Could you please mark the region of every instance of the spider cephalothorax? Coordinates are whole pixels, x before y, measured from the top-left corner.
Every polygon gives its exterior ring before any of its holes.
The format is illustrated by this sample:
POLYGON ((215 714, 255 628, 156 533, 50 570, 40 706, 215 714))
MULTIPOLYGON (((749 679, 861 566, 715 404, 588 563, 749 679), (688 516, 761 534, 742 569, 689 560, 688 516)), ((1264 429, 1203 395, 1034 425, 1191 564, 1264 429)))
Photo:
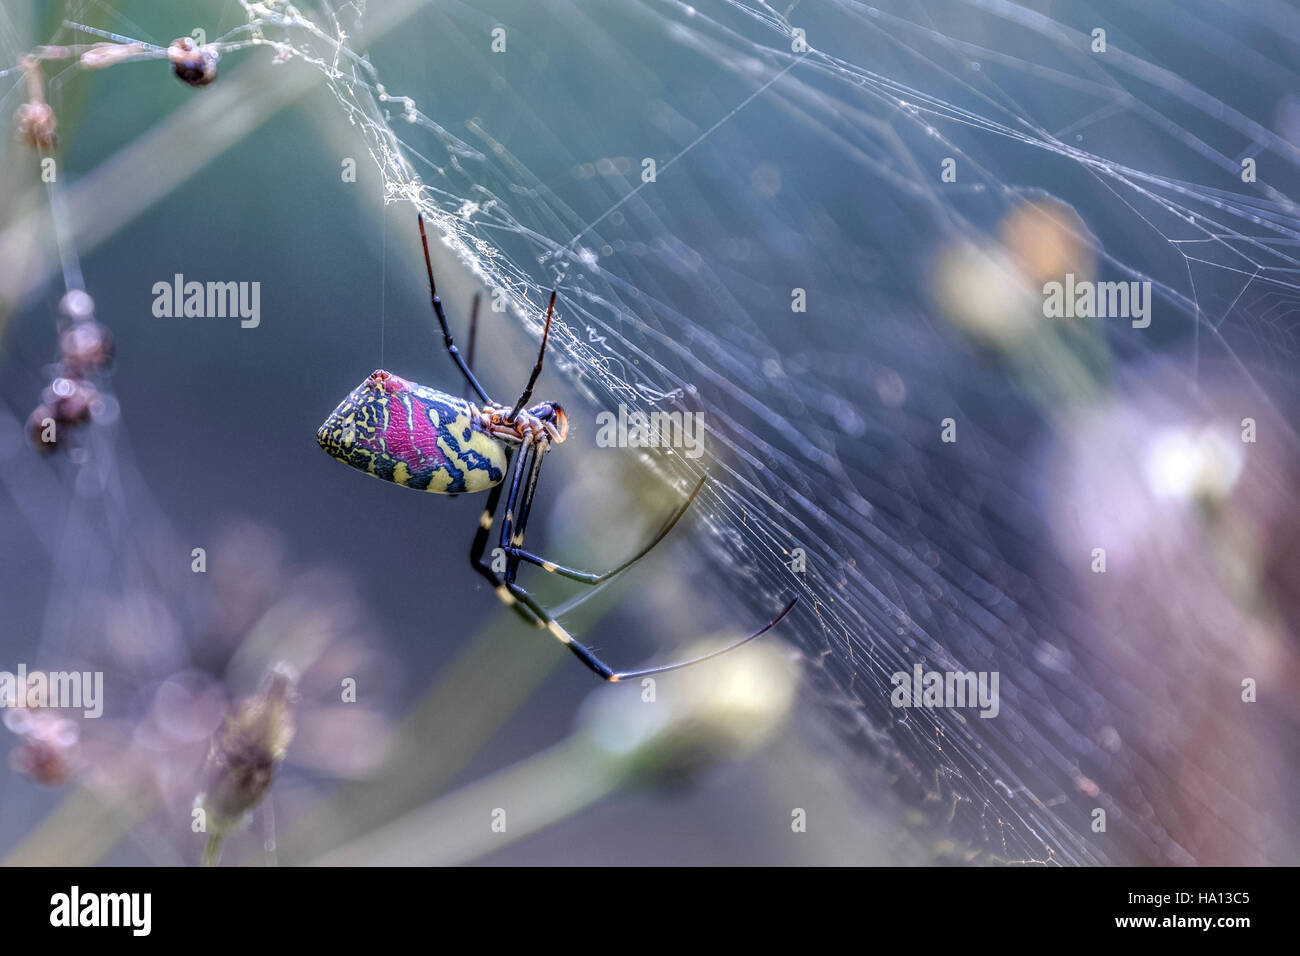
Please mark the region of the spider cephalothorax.
POLYGON ((566 439, 568 431, 567 417, 562 406, 556 403, 544 402, 522 411, 512 422, 509 417, 512 409, 491 402, 478 410, 482 429, 506 442, 522 443, 526 436, 534 442, 561 443, 566 439))
MULTIPOLYGON (((590 669, 611 683, 660 673, 705 660, 746 643, 775 626, 795 606, 796 597, 766 626, 720 650, 686 661, 633 671, 615 671, 577 640, 515 580, 521 563, 528 563, 554 574, 589 585, 601 584, 639 560, 665 537, 704 487, 705 477, 649 544, 618 567, 600 574, 562 566, 524 549, 524 538, 545 455, 568 436, 568 420, 562 405, 546 401, 525 408, 543 366, 557 296, 551 293, 538 357, 524 390, 512 407, 492 401, 455 345, 436 289, 422 217, 420 229, 433 306, 448 352, 481 405, 402 378, 384 370, 375 370, 339 404, 317 431, 318 444, 331 456, 371 475, 402 486, 443 494, 490 491, 469 555, 476 570, 490 582, 501 600, 532 625, 549 630, 590 669), (505 556, 504 568, 483 562, 508 472, 510 479, 497 552, 505 556)), ((472 314, 470 348, 473 352, 475 310, 472 314)))

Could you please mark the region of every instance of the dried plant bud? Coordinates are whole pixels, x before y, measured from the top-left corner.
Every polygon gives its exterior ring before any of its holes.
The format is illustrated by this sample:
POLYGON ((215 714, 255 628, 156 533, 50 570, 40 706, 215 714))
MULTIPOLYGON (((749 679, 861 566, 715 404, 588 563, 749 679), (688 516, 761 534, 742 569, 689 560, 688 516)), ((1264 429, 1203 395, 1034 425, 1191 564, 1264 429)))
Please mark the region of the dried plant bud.
POLYGON ((31 102, 21 105, 15 115, 18 137, 34 149, 42 151, 51 151, 58 145, 56 132, 57 122, 54 112, 50 106, 43 102, 31 102))
POLYGON ((106 366, 112 359, 114 346, 111 334, 106 327, 92 320, 77 322, 60 336, 61 356, 64 368, 71 377, 83 377, 106 366))
POLYGON ((1000 238, 1012 261, 1036 288, 1052 280, 1061 280, 1068 273, 1084 276, 1092 275, 1095 265, 1087 239, 1089 233, 1087 227, 1073 208, 1054 199, 1019 203, 1008 212, 999 227, 1000 238))
POLYGON ((126 43, 102 42, 93 45, 81 55, 79 62, 82 67, 88 69, 101 69, 144 55, 147 51, 144 45, 140 43, 126 43))
POLYGON ((81 289, 71 289, 60 299, 59 308, 61 314, 74 321, 84 321, 94 318, 94 300, 88 293, 81 289))
POLYGON ((207 814, 209 833, 218 834, 239 825, 269 790, 276 770, 283 761, 293 736, 292 705, 296 696, 296 674, 287 664, 277 664, 266 677, 257 693, 241 701, 225 720, 213 739, 205 772, 205 788, 198 801, 207 814))
POLYGON ((73 378, 61 377, 55 379, 42 393, 42 402, 32 411, 27 423, 28 433, 34 445, 44 453, 52 452, 61 446, 64 430, 87 423, 102 409, 102 399, 93 385, 73 378))
POLYGON ((101 402, 98 391, 88 383, 71 378, 61 377, 55 379, 42 395, 42 402, 53 410, 55 420, 61 426, 87 424, 101 402))
POLYGON ((79 735, 76 723, 52 713, 24 708, 6 711, 4 724, 19 737, 21 743, 10 752, 9 763, 14 770, 45 786, 55 786, 66 782, 72 775, 78 764, 77 746, 79 735))
POLYGON ((25 740, 10 752, 9 763, 13 770, 30 778, 43 786, 57 786, 63 784, 71 777, 74 767, 67 752, 63 749, 41 740, 25 740))
POLYGON ((17 110, 15 115, 18 136, 34 149, 47 151, 54 149, 57 144, 56 128, 57 120, 52 109, 46 102, 39 58, 30 54, 22 58, 21 65, 26 77, 28 92, 28 101, 17 110))
POLYGON ((212 45, 199 46, 190 37, 181 37, 172 42, 167 52, 175 74, 182 82, 194 87, 202 87, 211 84, 217 77, 217 63, 220 57, 219 51, 212 45))

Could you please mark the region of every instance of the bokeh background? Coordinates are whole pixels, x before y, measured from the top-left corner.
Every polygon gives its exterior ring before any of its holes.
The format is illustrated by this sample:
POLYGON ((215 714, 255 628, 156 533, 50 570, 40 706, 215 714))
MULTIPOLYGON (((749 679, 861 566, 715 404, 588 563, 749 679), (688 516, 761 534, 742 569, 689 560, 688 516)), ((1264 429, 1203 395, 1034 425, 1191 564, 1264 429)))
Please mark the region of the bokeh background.
MULTIPOLYGON (((301 672, 294 742, 267 798, 226 842, 223 863, 1294 863, 1297 858, 1297 522, 1295 194, 1300 125, 1294 67, 1300 15, 1290 4, 1056 3, 533 4, 516 2, 303 4, 294 23, 278 3, 247 10, 229 1, 7 3, 0 21, 0 105, 8 118, 28 96, 19 58, 39 44, 98 42, 75 24, 162 46, 198 28, 224 45, 218 82, 198 91, 177 82, 159 55, 94 71, 53 60, 43 71, 59 126, 57 184, 41 184, 38 156, 15 137, 0 152, 0 665, 104 670, 108 711, 44 745, 51 773, 33 773, 31 730, 9 728, 16 756, 0 778, 0 847, 8 862, 196 863, 203 846, 189 815, 219 719, 280 660, 301 672), (506 613, 465 561, 482 500, 433 498, 380 485, 327 460, 313 440, 319 420, 374 367, 457 391, 427 303, 412 198, 436 221, 439 287, 462 343, 471 297, 503 289, 510 312, 481 311, 477 366, 493 394, 514 396, 534 358, 543 291, 560 287, 562 328, 537 393, 570 409, 573 437, 549 459, 529 542, 579 567, 612 565, 653 532, 693 483, 696 462, 595 446, 595 413, 618 404, 706 411, 715 486, 653 556, 564 619, 616 665, 674 658, 701 639, 754 629, 795 593, 802 604, 774 634, 728 658, 660 681, 653 705, 631 688, 602 689, 568 654, 506 613), (90 423, 50 457, 32 448, 24 424, 56 370, 66 282, 80 274, 117 346, 90 423), (888 674, 916 663, 1002 673, 1000 717, 890 709, 888 674), (1040 285, 1066 274, 1154 284, 1151 328, 1112 319, 1045 321, 1040 285), (262 321, 154 318, 152 286, 174 276, 262 283, 262 321), (342 678, 358 680, 357 704, 338 700, 342 678), (208 573, 190 571, 194 547, 207 548, 208 573), (641 183, 645 156, 658 157, 657 181, 641 183), (1242 679, 1258 681, 1259 701, 1241 702, 1242 679)), ((575 592, 537 574, 537 591, 556 603, 575 592)))

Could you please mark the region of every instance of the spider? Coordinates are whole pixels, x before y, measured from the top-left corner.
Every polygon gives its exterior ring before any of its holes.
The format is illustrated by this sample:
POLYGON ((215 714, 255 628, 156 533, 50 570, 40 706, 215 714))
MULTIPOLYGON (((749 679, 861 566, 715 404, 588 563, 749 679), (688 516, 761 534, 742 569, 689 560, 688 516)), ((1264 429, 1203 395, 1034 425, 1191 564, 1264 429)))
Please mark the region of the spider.
POLYGON ((568 422, 564 409, 556 402, 541 402, 526 408, 543 367, 556 296, 551 292, 538 358, 519 399, 510 408, 492 400, 471 371, 477 299, 471 317, 470 364, 463 358, 454 343, 436 287, 422 215, 418 218, 433 310, 441 328, 447 352, 482 405, 407 380, 381 369, 375 371, 345 398, 318 429, 317 441, 330 456, 366 473, 401 486, 444 495, 490 491, 470 552, 471 565, 491 583, 498 597, 528 623, 547 630, 601 678, 611 683, 644 677, 699 663, 741 646, 775 627, 797 603, 797 596, 767 625, 723 648, 688 660, 636 670, 614 670, 578 641, 515 580, 521 561, 586 585, 598 585, 632 566, 663 540, 699 494, 707 479, 706 475, 647 545, 614 569, 599 574, 572 569, 524 550, 524 537, 545 455, 567 438, 568 422), (503 489, 508 491, 498 542, 508 561, 502 576, 483 560, 503 489))

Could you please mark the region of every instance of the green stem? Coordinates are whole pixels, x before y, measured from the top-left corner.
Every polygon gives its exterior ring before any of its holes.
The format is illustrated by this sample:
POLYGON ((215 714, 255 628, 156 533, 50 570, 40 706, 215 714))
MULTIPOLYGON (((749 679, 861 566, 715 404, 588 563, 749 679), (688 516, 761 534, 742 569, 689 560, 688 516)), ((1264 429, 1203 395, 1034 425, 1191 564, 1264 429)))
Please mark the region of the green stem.
POLYGON ((209 836, 205 846, 200 865, 204 867, 214 867, 218 865, 220 860, 223 837, 220 833, 212 833, 209 836))
POLYGON ((576 735, 547 750, 438 799, 312 861, 312 865, 361 865, 448 866, 468 863, 500 849, 572 815, 615 792, 627 779, 628 765, 598 752, 584 735, 576 735))

